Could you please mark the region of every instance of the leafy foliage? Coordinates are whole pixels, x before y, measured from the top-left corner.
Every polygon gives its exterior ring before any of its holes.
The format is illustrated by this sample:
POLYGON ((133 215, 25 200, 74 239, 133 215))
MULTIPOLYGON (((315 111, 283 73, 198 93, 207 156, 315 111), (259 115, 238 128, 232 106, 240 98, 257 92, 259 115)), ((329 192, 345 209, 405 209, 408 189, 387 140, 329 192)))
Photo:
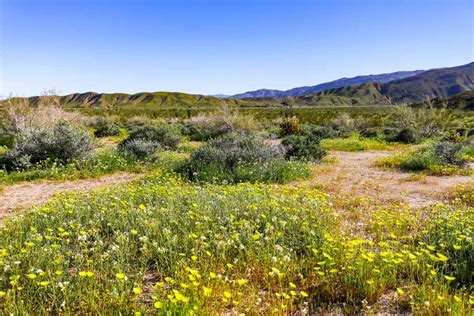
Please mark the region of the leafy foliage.
POLYGON ((90 156, 95 146, 95 144, 91 136, 88 132, 64 123, 59 123, 52 128, 41 130, 30 130, 17 135, 14 146, 7 154, 7 169, 27 169, 40 162, 49 159, 64 164, 72 160, 79 160, 90 156))
POLYGON ((234 135, 225 136, 212 141, 208 144, 198 149, 192 154, 188 163, 183 167, 182 172, 185 172, 190 179, 198 181, 226 181, 232 183, 247 181, 254 182, 260 181, 267 182, 285 182, 292 179, 304 176, 308 174, 308 169, 303 165, 287 162, 283 160, 283 154, 277 146, 273 146, 265 140, 248 135, 234 135))
POLYGON ((119 144, 118 148, 118 152, 125 156, 133 158, 139 159, 156 158, 157 152, 161 147, 158 142, 144 139, 132 139, 130 140, 119 144))
POLYGON ((147 141, 148 143, 153 142, 158 143, 162 148, 167 149, 176 149, 178 144, 181 142, 181 136, 179 128, 175 126, 169 125, 162 125, 158 126, 141 126, 131 131, 127 139, 122 142, 122 146, 126 146, 126 143, 138 140, 147 141))
POLYGON ((286 151, 286 157, 306 160, 313 161, 318 161, 326 155, 326 151, 320 146, 320 140, 318 136, 312 135, 307 136, 299 135, 290 135, 283 139, 282 143, 286 151))

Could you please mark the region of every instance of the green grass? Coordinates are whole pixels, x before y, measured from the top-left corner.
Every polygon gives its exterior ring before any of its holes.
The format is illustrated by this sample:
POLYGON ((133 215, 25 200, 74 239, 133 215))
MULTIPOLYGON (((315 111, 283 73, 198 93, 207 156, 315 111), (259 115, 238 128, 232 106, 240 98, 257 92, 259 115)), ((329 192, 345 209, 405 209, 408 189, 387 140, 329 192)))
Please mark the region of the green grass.
POLYGON ((321 147, 327 150, 343 151, 356 152, 354 151, 377 150, 393 150, 404 145, 399 144, 395 143, 389 143, 385 141, 376 139, 368 138, 363 138, 355 134, 347 138, 341 138, 321 139, 321 147))
POLYGON ((473 242, 471 236, 474 223, 473 209, 465 206, 440 205, 432 207, 428 213, 410 212, 403 207, 385 206, 366 216, 364 236, 342 234, 341 225, 344 221, 331 207, 325 193, 306 187, 253 184, 225 185, 198 185, 186 182, 175 176, 158 171, 153 176, 141 181, 119 187, 78 194, 71 193, 60 196, 43 207, 7 221, 0 231, 0 310, 4 313, 72 313, 111 314, 119 311, 124 314, 220 314, 228 312, 258 314, 293 314, 303 310, 314 312, 331 312, 336 308, 347 313, 369 312, 366 306, 376 303, 383 294, 395 292, 391 301, 395 313, 411 312, 425 314, 468 314, 472 277, 467 269, 472 262, 473 242))
POLYGON ((0 170, 0 184, 11 184, 24 181, 43 180, 70 180, 90 178, 96 177, 120 171, 139 172, 143 172, 151 170, 156 167, 151 161, 140 161, 128 159, 118 154, 115 149, 104 149, 99 151, 92 157, 83 161, 73 161, 65 165, 50 161, 45 161, 30 170, 6 172, 5 170, 0 170))
MULTIPOLYGON (((472 174, 472 170, 456 165, 450 164, 440 161, 439 157, 433 152, 432 146, 431 142, 421 146, 404 152, 395 154, 387 157, 379 158, 374 165, 381 167, 395 168, 404 171, 408 171, 423 172, 432 175, 442 176, 445 175, 460 175, 458 174, 468 175, 472 174)), ((462 150, 460 155, 463 159, 467 154, 462 154, 462 150)))

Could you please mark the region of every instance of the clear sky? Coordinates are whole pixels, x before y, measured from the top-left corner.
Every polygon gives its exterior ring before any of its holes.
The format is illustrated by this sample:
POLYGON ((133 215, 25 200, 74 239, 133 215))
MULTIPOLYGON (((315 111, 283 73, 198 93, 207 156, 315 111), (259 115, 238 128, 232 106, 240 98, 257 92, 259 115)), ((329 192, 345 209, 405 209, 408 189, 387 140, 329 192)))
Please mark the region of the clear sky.
POLYGON ((55 89, 62 94, 91 91, 108 92, 176 91, 207 94, 231 94, 262 88, 285 89, 305 85, 313 85, 343 77, 407 70, 424 69, 465 64, 474 60, 473 24, 474 14, 472 0, 274 0, 166 0, 0 0, 0 73, 0 95, 11 93, 25 96, 38 94, 45 89, 55 89))

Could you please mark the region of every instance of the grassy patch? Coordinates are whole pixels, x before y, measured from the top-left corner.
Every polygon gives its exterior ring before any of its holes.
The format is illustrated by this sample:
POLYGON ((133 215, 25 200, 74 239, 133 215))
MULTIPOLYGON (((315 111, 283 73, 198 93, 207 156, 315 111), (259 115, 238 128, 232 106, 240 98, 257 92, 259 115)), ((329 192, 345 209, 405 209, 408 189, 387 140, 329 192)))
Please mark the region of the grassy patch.
MULTIPOLYGON (((472 174, 472 170, 463 167, 462 165, 453 164, 445 161, 441 155, 435 152, 434 144, 428 144, 402 153, 398 153, 394 155, 377 159, 374 165, 381 167, 386 167, 398 169, 405 171, 420 171, 428 174, 441 176, 444 175, 454 175, 463 174, 467 175, 472 174)), ((456 156, 460 157, 462 163, 462 158, 458 153, 456 156)))
POLYGON ((357 151, 374 150, 392 150, 400 147, 404 145, 393 143, 389 143, 385 141, 376 139, 363 138, 357 135, 353 135, 348 138, 341 138, 321 139, 321 147, 327 150, 344 151, 353 152, 357 151))
POLYGON ((73 161, 64 165, 48 160, 41 163, 29 170, 23 171, 16 171, 8 172, 0 170, 0 183, 5 184, 10 184, 18 182, 27 181, 48 179, 53 180, 69 180, 91 178, 120 171, 143 172, 154 168, 152 161, 140 161, 125 158, 117 153, 115 149, 107 149, 98 152, 90 158, 80 161, 73 161))

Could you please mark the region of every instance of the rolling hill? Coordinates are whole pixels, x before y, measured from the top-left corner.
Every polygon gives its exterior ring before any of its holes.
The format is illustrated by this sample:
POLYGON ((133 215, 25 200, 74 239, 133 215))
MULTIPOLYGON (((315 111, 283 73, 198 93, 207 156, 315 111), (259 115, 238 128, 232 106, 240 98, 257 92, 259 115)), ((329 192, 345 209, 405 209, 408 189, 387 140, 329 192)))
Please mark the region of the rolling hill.
MULTIPOLYGON (((103 93, 88 92, 84 93, 78 93, 62 96, 55 96, 56 100, 64 107, 75 108, 79 107, 84 108, 105 108, 128 107, 155 108, 212 108, 226 105, 229 106, 244 106, 253 103, 249 101, 230 99, 222 99, 210 96, 171 92, 144 92, 135 94, 113 93, 103 93)), ((39 103, 42 97, 36 96, 28 98, 29 104, 34 105, 39 103)))

